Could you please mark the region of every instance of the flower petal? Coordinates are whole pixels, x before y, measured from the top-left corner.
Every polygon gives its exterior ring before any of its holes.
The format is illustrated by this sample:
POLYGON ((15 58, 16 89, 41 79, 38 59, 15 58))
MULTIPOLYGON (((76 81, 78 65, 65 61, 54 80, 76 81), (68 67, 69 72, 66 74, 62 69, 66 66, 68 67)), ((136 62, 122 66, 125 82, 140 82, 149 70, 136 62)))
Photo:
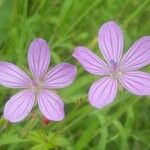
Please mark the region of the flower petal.
POLYGON ((150 74, 139 71, 134 71, 130 72, 126 72, 122 77, 120 80, 120 81, 125 88, 130 92, 135 94, 136 95, 150 95, 150 74))
POLYGON ((66 63, 62 63, 62 64, 57 65, 53 68, 45 75, 44 80, 44 84, 46 88, 56 89, 58 88, 62 88, 67 86, 71 84, 75 79, 76 73, 77 71, 75 66, 71 64, 66 63))
POLYGON ((100 80, 95 82, 91 87, 89 91, 89 95, 88 95, 90 103, 91 103, 91 105, 97 108, 101 108, 110 103, 114 100, 117 92, 117 80, 113 79, 109 77, 105 77, 101 79, 100 80))
POLYGON ((6 86, 6 87, 15 88, 25 88, 29 87, 32 81, 31 80, 26 73, 25 73, 20 69, 18 67, 11 63, 5 62, 0 62, 0 84, 6 86))
POLYGON ((63 102, 60 97, 56 94, 47 90, 43 90, 38 96, 38 102, 39 108, 42 113, 47 119, 55 121, 61 121, 64 117, 65 115, 64 110, 64 106, 63 102))
POLYGON ((123 34, 120 28, 115 22, 111 21, 109 22, 108 22, 102 25, 102 26, 99 31, 98 36, 98 40, 99 46, 104 57, 109 64, 112 62, 110 61, 117 63, 119 63, 122 55, 124 41, 123 43, 123 34))
POLYGON ((26 90, 24 91, 23 91, 13 96, 6 104, 4 110, 4 117, 11 122, 18 122, 24 119, 29 113, 33 107, 35 100, 35 96, 31 91, 27 90, 26 90))
POLYGON ((29 48, 28 57, 28 61, 31 72, 33 76, 36 80, 41 79, 46 71, 47 71, 50 61, 50 50, 48 45, 45 40, 39 38, 34 40, 33 40, 30 45, 29 48))
POLYGON ((122 60, 121 65, 122 69, 124 69, 126 71, 132 71, 143 67, 150 63, 150 36, 146 36, 140 39, 136 42, 135 42, 124 56, 122 60))
POLYGON ((97 56, 90 50, 89 49, 85 47, 80 46, 76 48, 73 54, 73 57, 75 57, 87 71, 93 74, 98 75, 104 75, 108 74, 108 65, 97 56))

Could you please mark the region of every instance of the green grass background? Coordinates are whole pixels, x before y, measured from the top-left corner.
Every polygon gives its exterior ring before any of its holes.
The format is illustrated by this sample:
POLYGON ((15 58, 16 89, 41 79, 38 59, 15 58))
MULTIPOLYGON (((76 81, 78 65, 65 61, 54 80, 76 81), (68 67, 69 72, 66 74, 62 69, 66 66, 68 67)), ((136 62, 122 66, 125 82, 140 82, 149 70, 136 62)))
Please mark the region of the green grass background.
MULTIPOLYGON (((72 56, 75 47, 81 45, 91 48, 96 54, 100 55, 97 43, 97 34, 100 27, 103 23, 112 20, 116 21, 121 27, 124 33, 125 39, 125 51, 129 48, 131 44, 144 35, 150 35, 150 0, 0 0, 0 60, 12 62, 24 70, 28 72, 27 56, 27 52, 29 44, 33 39, 39 37, 43 38, 48 42, 51 49, 51 66, 63 62, 67 62, 76 64, 78 71, 77 77, 74 83, 67 88, 58 91, 65 103, 66 118, 60 122, 51 122, 47 125, 43 124, 43 119, 37 106, 32 112, 23 122, 14 124, 8 123, 3 117, 3 109, 5 104, 9 97, 18 91, 0 86, 0 150, 48 150, 52 149, 57 150, 113 150, 146 150, 150 149, 150 97, 138 97, 126 91, 118 92, 118 96, 112 104, 102 109, 96 109, 91 107, 88 102, 87 96, 90 85, 98 78, 86 72, 72 56), (33 112, 36 118, 33 121, 33 112)), ((150 73, 150 66, 144 69, 150 73)))

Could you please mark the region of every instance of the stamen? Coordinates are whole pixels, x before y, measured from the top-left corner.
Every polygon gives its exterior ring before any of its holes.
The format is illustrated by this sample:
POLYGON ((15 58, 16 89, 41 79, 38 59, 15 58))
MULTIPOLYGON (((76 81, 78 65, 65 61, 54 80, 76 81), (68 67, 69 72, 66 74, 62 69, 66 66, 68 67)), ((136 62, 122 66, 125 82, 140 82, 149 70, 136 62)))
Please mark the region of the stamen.
POLYGON ((111 63, 110 70, 110 75, 114 78, 118 78, 122 75, 122 71, 121 71, 119 66, 118 63, 113 60, 111 60, 110 63, 111 63))
POLYGON ((43 82, 39 81, 38 83, 33 83, 31 87, 31 90, 35 92, 40 92, 43 88, 43 82))
POLYGON ((116 62, 113 60, 110 61, 111 64, 113 69, 116 70, 117 66, 117 62, 116 62))
POLYGON ((117 63, 113 60, 110 61, 110 62, 112 65, 117 63))

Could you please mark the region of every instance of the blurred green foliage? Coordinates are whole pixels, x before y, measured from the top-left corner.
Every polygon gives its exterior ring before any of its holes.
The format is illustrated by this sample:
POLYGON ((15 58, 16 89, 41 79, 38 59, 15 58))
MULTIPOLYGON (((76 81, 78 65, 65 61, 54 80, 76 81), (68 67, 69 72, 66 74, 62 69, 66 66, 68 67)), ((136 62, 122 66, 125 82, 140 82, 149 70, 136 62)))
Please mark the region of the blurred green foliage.
MULTIPOLYGON (((150 35, 150 0, 62 0, 0 0, 0 60, 3 60, 13 62, 26 71, 28 71, 27 60, 26 56, 29 43, 36 37, 40 37, 47 40, 51 49, 51 65, 57 64, 61 62, 67 62, 76 64, 78 68, 77 78, 73 84, 67 88, 59 91, 65 103, 66 118, 60 122, 51 122, 47 125, 43 123, 43 118, 36 107, 28 117, 23 122, 15 124, 8 123, 3 117, 3 111, 4 105, 10 96, 17 92, 16 90, 8 89, 0 86, 0 111, 1 115, 0 122, 0 150, 47 150, 52 149, 57 150, 61 149, 66 150, 146 150, 150 149, 150 106, 149 97, 137 97, 125 91, 119 93, 114 103, 100 110, 93 108, 89 105, 87 98, 88 89, 92 83, 96 78, 88 73, 73 59, 72 54, 75 47, 79 45, 83 45, 90 48, 99 55, 99 49, 97 45, 97 33, 101 25, 105 22, 112 20, 116 21, 120 25, 124 32, 125 40, 125 49, 127 50, 132 43, 144 35, 150 35)), ((144 68, 148 72, 150 67, 144 68)))

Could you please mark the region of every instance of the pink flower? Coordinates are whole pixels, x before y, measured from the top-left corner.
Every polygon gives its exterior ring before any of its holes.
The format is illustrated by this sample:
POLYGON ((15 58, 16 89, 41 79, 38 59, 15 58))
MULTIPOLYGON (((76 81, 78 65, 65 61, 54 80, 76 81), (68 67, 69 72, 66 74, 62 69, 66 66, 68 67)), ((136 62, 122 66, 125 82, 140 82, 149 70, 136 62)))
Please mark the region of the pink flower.
POLYGON ((47 119, 55 121, 59 121, 63 119, 65 114, 64 111, 64 105, 62 99, 56 94, 55 89, 59 89, 65 87, 69 85, 74 81, 76 73, 76 66, 66 63, 62 63, 57 65, 53 68, 48 71, 47 72, 50 61, 50 51, 47 43, 42 39, 38 38, 33 41, 30 45, 28 55, 28 61, 30 70, 33 77, 31 80, 29 76, 16 66, 14 64, 6 62, 0 62, 0 84, 1 84, 7 87, 14 88, 23 89, 23 90, 11 98, 6 104, 4 110, 4 117, 11 122, 17 122, 23 120, 27 116, 34 106, 38 103, 39 108, 42 113, 47 119))
POLYGON ((95 82, 90 88, 88 97, 90 102, 92 106, 99 108, 103 107, 111 102, 115 99, 117 92, 118 87, 121 85, 130 92, 136 95, 150 95, 150 74, 140 71, 136 71, 150 63, 150 36, 143 37, 133 44, 129 50, 126 54, 122 56, 123 48, 124 43, 123 34, 120 28, 116 23, 111 21, 106 23, 100 28, 98 36, 98 43, 101 50, 102 54, 106 61, 106 62, 103 61, 97 56, 87 48, 81 46, 76 48, 73 55, 81 64, 87 71, 95 75, 101 75, 105 77, 95 82))

